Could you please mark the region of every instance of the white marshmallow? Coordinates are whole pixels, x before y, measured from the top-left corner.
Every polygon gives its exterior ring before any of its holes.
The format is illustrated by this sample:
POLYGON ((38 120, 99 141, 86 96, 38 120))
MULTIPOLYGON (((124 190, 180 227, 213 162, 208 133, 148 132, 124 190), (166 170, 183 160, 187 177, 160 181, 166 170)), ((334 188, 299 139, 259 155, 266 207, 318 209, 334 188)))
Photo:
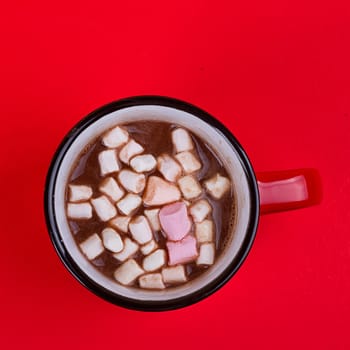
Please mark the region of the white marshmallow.
POLYGON ((199 251, 199 255, 196 262, 198 266, 199 265, 211 265, 214 263, 215 253, 215 248, 214 243, 205 243, 201 245, 199 251))
POLYGON ((129 170, 121 170, 118 175, 118 179, 121 184, 126 190, 130 192, 137 193, 142 192, 144 188, 146 183, 145 175, 144 174, 140 174, 129 170))
POLYGON ((69 197, 69 201, 73 202, 77 202, 90 199, 93 193, 91 187, 83 185, 76 185, 70 184, 69 187, 69 193, 70 191, 69 197))
POLYGON ((102 238, 104 247, 109 250, 115 253, 121 252, 124 248, 124 244, 120 236, 116 231, 111 228, 105 228, 102 232, 102 238))
POLYGON ((137 172, 148 172, 152 170, 156 167, 157 162, 153 155, 149 154, 144 154, 146 155, 140 155, 135 157, 131 159, 130 164, 131 167, 137 172))
POLYGON ((67 215, 69 218, 76 219, 88 219, 92 217, 92 208, 90 203, 86 202, 87 203, 68 203, 67 206, 67 215))
POLYGON ((182 172, 182 169, 178 162, 175 160, 170 156, 166 154, 163 154, 157 158, 157 167, 160 173, 163 175, 165 179, 169 181, 174 182, 179 178, 182 172))
POLYGON ((212 220, 205 220, 203 221, 195 224, 195 233, 197 240, 199 243, 212 242, 214 239, 214 225, 212 220))
POLYGON ((104 248, 101 240, 99 236, 95 233, 88 238, 86 240, 79 244, 80 247, 85 256, 90 260, 92 260, 99 256, 104 250, 104 248))
POLYGON ((180 128, 178 128, 173 131, 172 132, 172 141, 174 146, 177 153, 191 150, 194 148, 192 140, 190 135, 188 131, 184 129, 180 128))
POLYGON ((211 205, 209 203, 206 199, 203 199, 196 202, 190 207, 189 211, 195 222, 201 222, 211 213, 212 209, 211 205))
POLYGON ((161 249, 158 249, 152 253, 144 258, 143 261, 143 266, 144 270, 149 271, 154 271, 160 268, 165 265, 166 261, 166 255, 165 250, 161 249))
POLYGON ((115 150, 111 149, 112 150, 106 150, 101 152, 98 156, 98 158, 100 166, 100 172, 103 177, 107 174, 119 171, 120 167, 117 159, 117 155, 115 150))
POLYGON ((202 190, 201 186, 200 185, 196 179, 192 175, 188 175, 179 179, 178 183, 181 191, 185 198, 188 199, 193 199, 197 197, 201 194, 202 190))
POLYGON ((143 152, 144 150, 144 148, 142 146, 132 139, 121 149, 121 150, 119 154, 119 158, 123 163, 128 164, 131 158, 143 152))
POLYGON ((130 239, 129 238, 125 238, 124 243, 124 247, 122 251, 113 255, 113 257, 120 261, 124 261, 126 260, 132 256, 137 252, 139 248, 138 244, 137 244, 130 239))
POLYGON ((181 198, 181 194, 177 186, 174 184, 164 180, 162 178, 155 176, 150 176, 148 179, 146 189, 143 196, 143 200, 146 205, 151 206, 161 205, 174 202, 181 198))
POLYGON ((150 242, 146 244, 141 247, 141 251, 143 255, 147 255, 154 251, 154 250, 158 248, 158 247, 157 243, 153 240, 150 241, 150 242))
POLYGON ((204 185, 208 191, 211 196, 216 199, 220 199, 230 188, 230 180, 227 178, 218 174, 217 174, 205 182, 204 181, 204 185))
POLYGON ((105 222, 116 216, 117 212, 116 208, 113 205, 105 195, 100 196, 100 197, 92 199, 91 202, 95 210, 95 211, 101 220, 105 222))
POLYGON ((124 263, 119 267, 118 267, 114 273, 114 278, 120 283, 124 285, 129 285, 136 280, 139 276, 143 274, 144 272, 134 259, 130 259, 124 263))
POLYGON ((141 288, 150 289, 163 289, 166 287, 165 286, 162 279, 162 275, 159 273, 155 273, 153 274, 148 274, 144 275, 139 278, 139 284, 141 288))
POLYGON ((186 151, 176 154, 176 158, 179 162, 184 170, 186 174, 192 173, 200 169, 201 168, 201 164, 194 154, 191 152, 186 151))
POLYGON ((129 222, 129 229, 132 236, 139 244, 143 244, 147 243, 153 238, 152 231, 149 224, 147 219, 143 216, 138 216, 129 222))
POLYGON ((111 200, 115 202, 122 198, 125 193, 125 191, 119 185, 115 180, 114 178, 110 177, 108 177, 102 181, 99 187, 99 190, 104 194, 110 197, 111 200))
POLYGON ((160 225, 159 216, 158 218, 159 211, 160 209, 158 208, 156 209, 154 209, 144 210, 144 213, 148 220, 151 226, 151 227, 154 231, 158 231, 161 229, 160 225))
POLYGON ((128 193, 122 200, 120 200, 117 204, 118 209, 123 213, 123 214, 128 215, 130 214, 141 205, 142 201, 141 197, 135 194, 128 193))
POLYGON ((102 143, 107 147, 112 148, 116 148, 122 145, 128 141, 129 135, 127 131, 122 128, 118 126, 117 126, 105 133, 102 139, 102 143))
POLYGON ((177 265, 177 266, 165 268, 162 269, 162 276, 165 283, 173 284, 186 282, 187 278, 185 273, 185 269, 183 265, 177 265))
POLYGON ((128 228, 129 222, 131 218, 128 216, 118 216, 114 218, 109 222, 110 225, 118 230, 124 232, 122 233, 126 233, 128 232, 128 228))

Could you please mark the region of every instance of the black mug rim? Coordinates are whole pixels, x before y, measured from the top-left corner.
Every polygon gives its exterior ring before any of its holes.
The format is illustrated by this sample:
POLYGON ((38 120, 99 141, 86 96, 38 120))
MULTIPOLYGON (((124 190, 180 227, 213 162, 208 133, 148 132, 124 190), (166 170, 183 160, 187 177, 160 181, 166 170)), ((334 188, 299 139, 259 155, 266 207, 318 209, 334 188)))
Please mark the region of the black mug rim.
POLYGON ((254 171, 250 161, 243 148, 235 137, 222 123, 205 111, 189 103, 170 97, 151 95, 145 95, 121 99, 107 104, 93 111, 75 125, 62 140, 53 157, 47 174, 44 195, 44 207, 46 223, 52 243, 60 259, 73 276, 84 286, 94 294, 116 305, 131 309, 142 311, 165 311, 177 309, 196 303, 212 294, 228 282, 238 270, 246 258, 251 248, 256 235, 259 218, 259 191, 254 171), (77 136, 86 128, 105 115, 121 109, 142 105, 155 105, 169 107, 187 112, 201 119, 221 132, 236 150, 243 169, 246 175, 250 193, 251 210, 246 235, 239 251, 222 273, 209 283, 193 293, 174 299, 159 301, 150 301, 138 300, 116 294, 100 285, 87 276, 79 267, 70 255, 64 244, 59 231, 55 215, 53 198, 57 176, 61 163, 68 149, 77 136))

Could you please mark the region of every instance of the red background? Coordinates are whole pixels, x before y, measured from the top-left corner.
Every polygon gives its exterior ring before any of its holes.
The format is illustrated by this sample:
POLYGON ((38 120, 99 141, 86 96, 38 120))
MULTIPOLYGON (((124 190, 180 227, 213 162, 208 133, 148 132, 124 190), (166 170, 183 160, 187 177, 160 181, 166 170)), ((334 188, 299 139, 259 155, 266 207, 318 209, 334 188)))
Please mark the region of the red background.
POLYGON ((348 202, 350 191, 349 161, 350 155, 350 53, 349 49, 350 17, 347 1, 266 0, 212 1, 61 1, 57 3, 42 1, 14 1, 2 7, 0 16, 1 42, 0 69, 1 83, 1 203, 0 296, 1 300, 0 347, 4 349, 88 348, 169 349, 209 349, 213 348, 262 349, 349 349, 350 293, 350 220, 348 202), (325 198, 321 205, 306 209, 270 215, 262 217, 254 247, 244 265, 227 285, 208 299, 186 309, 163 313, 144 313, 122 309, 97 298, 75 281, 59 261, 49 240, 43 217, 43 193, 45 176, 52 156, 61 139, 76 122, 90 111, 112 100, 139 94, 160 94, 179 98, 195 104, 213 114, 232 130, 246 149, 257 171, 313 167, 321 172, 325 198))

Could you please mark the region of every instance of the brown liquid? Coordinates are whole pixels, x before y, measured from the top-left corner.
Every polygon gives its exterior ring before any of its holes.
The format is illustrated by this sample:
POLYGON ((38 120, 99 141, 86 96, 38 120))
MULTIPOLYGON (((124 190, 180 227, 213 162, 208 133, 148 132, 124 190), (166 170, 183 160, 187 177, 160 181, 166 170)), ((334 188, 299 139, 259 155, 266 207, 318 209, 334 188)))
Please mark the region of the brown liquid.
MULTIPOLYGON (((143 121, 123 125, 134 140, 142 145, 145 149, 144 153, 151 154, 156 157, 164 153, 173 155, 173 146, 171 140, 171 131, 178 125, 161 122, 143 121)), ((221 200, 215 200, 204 191, 198 199, 206 198, 212 207, 211 219, 214 221, 215 231, 216 260, 221 253, 230 239, 235 219, 236 212, 233 185, 231 180, 231 189, 221 200)), ((93 191, 93 198, 100 195, 98 187, 103 178, 100 174, 100 169, 98 159, 98 154, 107 148, 101 142, 102 134, 92 142, 82 151, 72 169, 69 179, 69 184, 76 184, 89 185, 93 191)), ((202 167, 195 175, 200 182, 213 176, 218 173, 226 177, 231 178, 220 159, 210 147, 205 142, 190 131, 194 142, 196 151, 201 163, 202 167)), ((93 218, 86 220, 68 220, 72 233, 77 244, 81 243, 94 233, 100 233, 108 224, 101 221, 93 211, 93 218)), ((102 254, 91 262, 100 272, 114 280, 113 273, 122 263, 113 257, 113 253, 105 250, 102 254)), ((193 279, 209 268, 197 266, 195 262, 186 264, 186 272, 189 280, 193 279)), ((166 250, 166 240, 161 232, 152 232, 159 247, 166 250)), ((133 258, 142 266, 143 254, 139 251, 133 258)), ((156 175, 162 177, 161 173, 156 169, 145 175, 156 175)), ((142 205, 134 215, 142 215, 144 209, 142 205)), ((66 189, 66 200, 68 203, 68 189, 66 189)), ((134 287, 138 286, 136 280, 134 287)))

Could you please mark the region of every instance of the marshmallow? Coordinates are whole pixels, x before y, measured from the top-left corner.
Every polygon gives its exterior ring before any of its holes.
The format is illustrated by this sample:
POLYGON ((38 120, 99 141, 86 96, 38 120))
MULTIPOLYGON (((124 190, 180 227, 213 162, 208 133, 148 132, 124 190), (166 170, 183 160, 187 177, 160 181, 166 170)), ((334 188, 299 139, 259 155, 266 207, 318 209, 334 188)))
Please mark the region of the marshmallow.
POLYGON ((160 223, 163 230, 169 240, 174 241, 178 241, 188 234, 192 226, 192 223, 188 216, 186 204, 183 202, 176 202, 165 206, 160 209, 159 216, 160 223))
POLYGON ((97 198, 91 199, 91 202, 95 210, 95 211, 101 220, 105 222, 116 216, 117 212, 116 208, 113 205, 105 195, 103 195, 97 198))
POLYGON ((211 206, 207 200, 205 199, 203 199, 196 202, 191 206, 189 210, 192 217, 195 222, 201 222, 210 214, 212 210, 211 206))
POLYGON ((110 225, 118 230, 123 232, 126 233, 128 232, 128 227, 130 219, 130 217, 126 216, 118 216, 114 218, 109 222, 110 225))
POLYGON ((187 278, 185 273, 185 269, 183 265, 178 265, 173 267, 163 268, 162 271, 161 271, 164 283, 174 284, 178 283, 182 283, 187 281, 187 278))
POLYGON ((79 245, 82 251, 86 257, 90 260, 92 260, 99 256, 104 250, 100 237, 95 233, 88 238, 79 245))
POLYGON ((106 147, 112 148, 116 148, 122 145, 128 141, 129 135, 127 131, 122 128, 118 126, 117 126, 107 132, 103 135, 102 142, 106 147))
POLYGON ((199 161, 192 152, 184 151, 186 152, 182 152, 175 155, 176 158, 179 162, 184 170, 186 174, 192 173, 200 169, 201 168, 201 164, 199 161))
POLYGON ((124 261, 131 257, 132 256, 138 251, 139 247, 137 244, 130 239, 129 238, 125 238, 124 243, 124 247, 122 251, 113 255, 113 257, 120 261, 124 261))
POLYGON ((128 215, 130 214, 141 205, 142 202, 141 197, 135 194, 128 193, 122 200, 120 200, 117 204, 118 209, 123 213, 123 214, 128 215))
POLYGON ((158 248, 158 247, 157 243, 153 240, 150 241, 150 242, 146 244, 141 247, 141 251, 143 255, 147 255, 154 251, 154 250, 158 248))
POLYGON ((190 135, 188 131, 184 129, 180 128, 178 128, 173 131, 172 132, 172 141, 175 149, 177 153, 191 150, 194 148, 192 140, 190 135))
POLYGON ((105 228, 102 232, 102 238, 104 247, 110 251, 117 253, 123 250, 124 246, 124 244, 120 236, 116 231, 111 228, 105 228))
POLYGON ((69 187, 69 193, 70 191, 69 197, 69 201, 73 202, 77 202, 85 200, 89 200, 91 197, 93 192, 92 191, 91 187, 83 185, 76 185, 70 184, 69 187))
POLYGON ((153 155, 149 154, 144 154, 146 155, 140 155, 135 157, 131 159, 130 164, 130 165, 135 171, 139 173, 142 172, 148 172, 152 170, 156 167, 157 162, 153 155))
POLYGON ((106 195, 115 202, 122 198, 125 193, 125 192, 119 185, 115 180, 114 178, 110 177, 108 177, 102 181, 99 187, 99 189, 102 193, 106 195))
POLYGON ((144 275, 139 278, 139 284, 141 288, 150 289, 163 289, 166 287, 165 286, 162 279, 162 275, 159 273, 155 273, 153 274, 148 274, 144 275))
POLYGON ((147 271, 153 271, 157 270, 166 264, 166 255, 165 250, 161 249, 158 249, 152 253, 144 258, 143 261, 143 269, 147 271))
POLYGON ((143 200, 145 204, 150 206, 161 205, 173 202, 178 200, 181 198, 181 194, 177 186, 160 178, 156 176, 150 176, 147 182, 146 189, 143 196, 143 200))
POLYGON ((169 265, 171 266, 184 263, 192 262, 197 258, 198 254, 196 244, 196 240, 192 235, 188 235, 180 241, 174 242, 167 242, 166 245, 168 250, 169 260, 169 265))
POLYGON ((159 231, 160 229, 160 224, 158 215, 159 213, 159 208, 155 209, 144 210, 144 213, 148 220, 151 226, 154 231, 159 231))
POLYGON ((230 188, 230 180, 227 178, 218 174, 217 174, 205 182, 204 181, 204 185, 207 190, 212 197, 216 199, 220 199, 230 188))
POLYGON ((181 191, 185 198, 188 199, 193 199, 197 197, 201 194, 202 190, 202 189, 199 183, 196 179, 196 178, 191 175, 187 175, 179 179, 178 183, 181 191))
POLYGON ((144 244, 148 242, 153 238, 152 231, 147 220, 144 216, 138 216, 129 222, 129 229, 132 236, 138 243, 143 244, 144 244))
POLYGON ((92 208, 90 204, 91 203, 85 202, 87 203, 68 203, 67 206, 67 215, 69 218, 76 219, 88 219, 92 217, 92 208))
POLYGON ((118 179, 121 184, 126 190, 130 192, 137 193, 141 192, 144 188, 146 183, 145 176, 144 174, 139 174, 135 172, 128 170, 121 170, 118 175, 118 179))
POLYGON ((110 150, 106 150, 101 152, 98 156, 98 158, 100 166, 100 172, 103 177, 107 174, 119 171, 120 168, 118 162, 116 152, 116 151, 112 149, 110 150))
POLYGON ((122 264, 120 267, 118 267, 114 273, 114 278, 120 283, 124 285, 129 285, 136 280, 139 276, 143 274, 144 272, 142 269, 134 259, 130 259, 122 264))
POLYGON ((119 154, 119 158, 123 163, 128 164, 131 158, 143 152, 144 150, 144 148, 142 146, 132 139, 121 149, 121 150, 119 154))
POLYGON ((196 223, 195 228, 195 233, 197 240, 199 243, 212 242, 214 239, 214 228, 213 221, 209 220, 204 220, 204 221, 200 223, 196 223))
POLYGON ((215 252, 215 248, 214 243, 205 243, 201 245, 199 251, 199 255, 197 261, 196 260, 197 265, 212 265, 214 262, 215 252))
POLYGON ((157 158, 157 167, 159 171, 164 177, 167 180, 172 182, 176 182, 178 178, 179 178, 182 172, 182 169, 178 162, 168 155, 167 154, 163 154, 157 158))

